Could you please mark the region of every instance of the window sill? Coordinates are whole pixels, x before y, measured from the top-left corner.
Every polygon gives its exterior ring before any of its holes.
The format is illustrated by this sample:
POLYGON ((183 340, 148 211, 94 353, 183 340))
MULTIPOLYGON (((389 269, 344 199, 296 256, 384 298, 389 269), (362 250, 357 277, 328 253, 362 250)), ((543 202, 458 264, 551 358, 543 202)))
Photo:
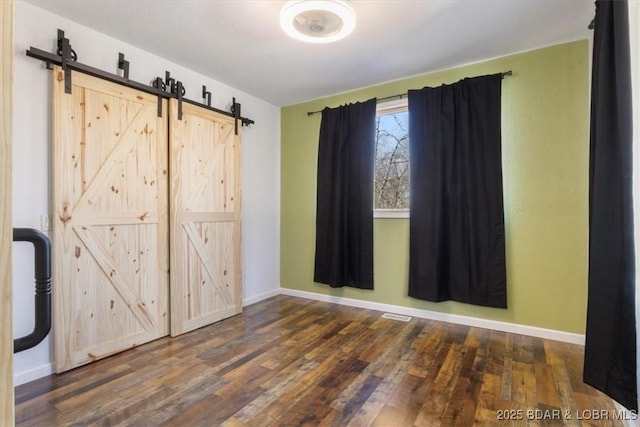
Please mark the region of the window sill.
POLYGON ((409 209, 374 209, 374 218, 402 219, 410 219, 410 213, 409 209))

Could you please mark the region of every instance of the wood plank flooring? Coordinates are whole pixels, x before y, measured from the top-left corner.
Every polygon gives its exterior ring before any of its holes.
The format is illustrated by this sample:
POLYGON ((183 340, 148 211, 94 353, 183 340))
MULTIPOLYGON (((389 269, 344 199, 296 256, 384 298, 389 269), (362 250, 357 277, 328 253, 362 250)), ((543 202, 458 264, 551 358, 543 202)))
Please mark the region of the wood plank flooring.
POLYGON ((583 348, 577 345, 415 318, 408 322, 380 318, 383 313, 280 295, 245 308, 245 313, 176 338, 164 338, 63 374, 43 378, 16 388, 16 426, 256 426, 430 426, 515 425, 550 426, 622 425, 614 406, 610 399, 582 382, 583 348))

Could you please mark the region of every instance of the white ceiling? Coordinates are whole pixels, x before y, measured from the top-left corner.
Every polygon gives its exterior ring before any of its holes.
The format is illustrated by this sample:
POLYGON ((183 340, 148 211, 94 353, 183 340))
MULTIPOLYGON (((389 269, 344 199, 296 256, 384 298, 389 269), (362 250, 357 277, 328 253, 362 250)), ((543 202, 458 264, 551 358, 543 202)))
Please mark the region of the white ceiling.
POLYGON ((283 106, 407 77, 563 42, 587 38, 589 34, 587 27, 594 15, 594 0, 349 0, 358 17, 355 32, 345 39, 328 45, 311 45, 287 37, 279 27, 279 11, 286 1, 230 0, 105 0, 101 1, 55 0, 30 0, 31 3, 213 78, 278 106, 283 106))

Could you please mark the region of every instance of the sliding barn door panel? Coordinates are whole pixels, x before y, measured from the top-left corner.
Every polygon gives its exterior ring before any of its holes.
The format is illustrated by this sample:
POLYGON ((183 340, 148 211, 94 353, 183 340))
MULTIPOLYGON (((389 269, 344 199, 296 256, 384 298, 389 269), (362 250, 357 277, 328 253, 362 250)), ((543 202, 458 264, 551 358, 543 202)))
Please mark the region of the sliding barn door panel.
POLYGON ((171 336, 178 335, 239 313, 242 309, 240 234, 240 135, 235 135, 233 118, 185 103, 182 107, 182 119, 178 120, 177 100, 170 100, 170 160, 171 182, 170 194, 171 276, 171 336))
POLYGON ((64 73, 57 67, 53 73, 53 99, 54 251, 54 319, 56 371, 61 372, 168 334, 168 160, 167 155, 168 137, 167 118, 157 117, 157 97, 76 72, 72 73, 72 94, 64 92, 64 73))

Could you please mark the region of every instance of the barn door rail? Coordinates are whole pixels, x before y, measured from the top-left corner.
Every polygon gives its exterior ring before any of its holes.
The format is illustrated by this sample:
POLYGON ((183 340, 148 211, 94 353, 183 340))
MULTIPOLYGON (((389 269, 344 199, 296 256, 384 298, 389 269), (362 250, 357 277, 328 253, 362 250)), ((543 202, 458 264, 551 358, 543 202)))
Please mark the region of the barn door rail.
POLYGON ((130 63, 125 58, 123 53, 119 53, 118 62, 118 69, 123 71, 123 76, 109 72, 78 62, 78 55, 71 47, 69 39, 65 37, 64 32, 59 29, 57 35, 57 53, 52 53, 31 46, 26 52, 27 56, 44 61, 47 69, 51 70, 53 65, 60 65, 65 76, 65 93, 71 93, 72 87, 72 80, 71 71, 76 71, 154 95, 158 97, 158 116, 162 117, 162 99, 177 98, 180 111, 183 102, 194 105, 234 118, 236 135, 238 131, 238 123, 242 126, 254 124, 253 120, 240 115, 240 104, 233 98, 231 106, 231 112, 211 107, 211 94, 205 95, 206 90, 203 86, 203 96, 205 103, 199 102, 184 98, 186 90, 182 82, 170 77, 170 73, 166 71, 166 80, 157 78, 149 85, 131 80, 129 76, 130 63))
POLYGON ((43 233, 37 230, 30 228, 13 228, 13 242, 28 242, 32 243, 34 248, 35 304, 35 321, 34 330, 28 335, 14 339, 14 353, 16 353, 32 348, 39 344, 49 333, 51 326, 51 244, 49 238, 43 233))

